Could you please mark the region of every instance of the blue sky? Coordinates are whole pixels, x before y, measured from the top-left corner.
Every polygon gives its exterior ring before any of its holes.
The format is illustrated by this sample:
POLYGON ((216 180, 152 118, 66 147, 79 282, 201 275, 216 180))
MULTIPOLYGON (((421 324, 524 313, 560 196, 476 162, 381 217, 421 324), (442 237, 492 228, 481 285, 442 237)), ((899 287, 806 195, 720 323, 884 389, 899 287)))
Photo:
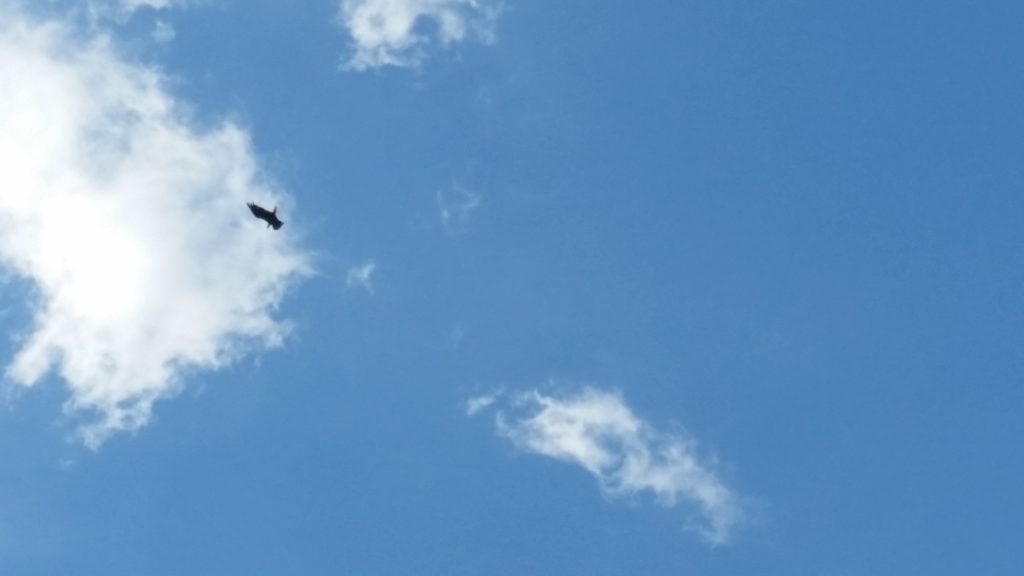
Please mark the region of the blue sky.
POLYGON ((1024 171, 1024 82, 1019 69, 1024 8, 1017 3, 811 2, 543 2, 534 0, 317 0, 301 3, 224 0, 2 0, 0 9, 0 323, 5 395, 0 420, 0 574, 813 574, 1019 574, 1021 570, 1024 375, 1024 171), (247 200, 278 207, 285 227, 269 231, 244 208, 247 200))

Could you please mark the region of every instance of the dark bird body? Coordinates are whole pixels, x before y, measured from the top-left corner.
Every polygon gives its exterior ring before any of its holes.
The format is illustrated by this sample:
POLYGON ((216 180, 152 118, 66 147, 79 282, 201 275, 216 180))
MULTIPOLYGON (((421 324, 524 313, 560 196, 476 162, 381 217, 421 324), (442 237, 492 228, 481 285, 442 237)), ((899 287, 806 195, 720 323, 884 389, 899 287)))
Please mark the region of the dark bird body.
POLYGON ((254 203, 251 202, 247 204, 253 215, 257 218, 267 222, 268 227, 273 227, 274 231, 280 229, 283 223, 276 215, 277 209, 276 205, 273 211, 269 211, 262 207, 254 203))

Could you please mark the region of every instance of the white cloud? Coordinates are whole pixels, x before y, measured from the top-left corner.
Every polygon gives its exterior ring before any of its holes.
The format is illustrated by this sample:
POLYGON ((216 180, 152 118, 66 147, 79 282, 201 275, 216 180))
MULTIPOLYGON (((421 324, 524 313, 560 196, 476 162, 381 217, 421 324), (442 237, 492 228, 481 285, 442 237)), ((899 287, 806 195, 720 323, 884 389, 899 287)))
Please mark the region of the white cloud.
MULTIPOLYGON (((698 457, 693 442, 679 436, 660 433, 644 421, 635 416, 617 393, 588 388, 575 395, 557 398, 535 391, 520 396, 512 402, 512 414, 500 410, 496 417, 497 432, 521 449, 581 466, 597 478, 603 491, 613 497, 645 492, 652 494, 660 504, 670 508, 685 503, 695 506, 702 519, 694 527, 713 544, 725 543, 742 515, 736 497, 719 479, 710 466, 698 457)), ((496 398, 486 396, 470 401, 466 410, 471 416, 494 403, 496 398)))
POLYGON ((143 7, 148 7, 156 9, 160 9, 169 7, 175 4, 181 4, 181 1, 169 0, 121 0, 118 2, 122 9, 130 11, 143 7))
POLYGON ((438 191, 436 199, 438 205, 441 224, 446 232, 456 234, 467 231, 472 214, 481 206, 481 195, 456 184, 451 189, 438 191))
POLYGON ((500 396, 500 393, 494 393, 473 397, 466 401, 465 406, 466 416, 473 416, 493 406, 498 400, 500 396))
POLYGON ((352 268, 347 272, 346 279, 346 287, 350 289, 354 287, 359 286, 363 288, 373 296, 374 290, 372 279, 376 269, 376 263, 371 260, 360 266, 352 268))
POLYGON ((85 418, 78 434, 93 448, 113 432, 136 429, 148 423, 155 400, 176 394, 188 372, 223 367, 249 352, 280 345, 288 328, 271 315, 292 283, 308 272, 307 259, 288 234, 269 232, 246 210, 245 201, 290 205, 290 199, 264 175, 245 131, 230 122, 206 129, 193 125, 184 106, 167 93, 158 72, 124 60, 105 36, 85 34, 59 22, 40 23, 12 9, 0 18, 0 154, 0 266, 35 284, 34 324, 22 340, 5 376, 17 386, 33 386, 49 373, 56 373, 71 390, 65 411, 85 418))
POLYGON ((165 44, 173 41, 176 36, 176 30, 172 25, 162 20, 159 20, 155 22, 152 33, 153 38, 157 43, 165 44))
POLYGON ((110 18, 121 21, 128 19, 136 11, 143 8, 157 10, 163 10, 185 5, 192 0, 86 0, 85 7, 95 20, 110 18))
POLYGON ((91 0, 96 5, 113 5, 123 13, 130 13, 144 7, 155 9, 164 9, 185 4, 187 0, 91 0))
POLYGON ((417 66, 424 60, 431 45, 448 46, 472 38, 491 42, 499 10, 497 0, 341 0, 338 20, 352 38, 353 51, 345 65, 353 71, 386 66, 417 66))

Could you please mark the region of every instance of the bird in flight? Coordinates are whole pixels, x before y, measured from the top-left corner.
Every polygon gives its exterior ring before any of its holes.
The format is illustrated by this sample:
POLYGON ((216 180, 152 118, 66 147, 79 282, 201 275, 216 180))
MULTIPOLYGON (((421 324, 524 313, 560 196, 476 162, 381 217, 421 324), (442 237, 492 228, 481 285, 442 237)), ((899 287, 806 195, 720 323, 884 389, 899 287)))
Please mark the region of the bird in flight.
POLYGON ((247 205, 255 217, 264 221, 267 222, 268 227, 273 227, 274 231, 280 229, 283 223, 277 216, 277 207, 270 211, 254 203, 250 202, 247 205))

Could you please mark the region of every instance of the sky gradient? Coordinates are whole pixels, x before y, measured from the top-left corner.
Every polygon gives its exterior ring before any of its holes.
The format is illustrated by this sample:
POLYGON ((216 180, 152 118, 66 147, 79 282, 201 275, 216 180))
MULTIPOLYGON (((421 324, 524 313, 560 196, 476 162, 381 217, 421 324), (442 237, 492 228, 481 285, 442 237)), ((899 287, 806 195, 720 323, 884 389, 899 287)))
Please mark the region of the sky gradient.
POLYGON ((1024 377, 1024 77, 1020 70, 1024 8, 1015 3, 632 2, 507 0, 313 0, 296 5, 268 0, 0 0, 0 319, 4 401, 0 427, 0 573, 7 574, 769 574, 1021 574, 1024 377), (244 205, 278 206, 285 227, 269 231, 244 205))

